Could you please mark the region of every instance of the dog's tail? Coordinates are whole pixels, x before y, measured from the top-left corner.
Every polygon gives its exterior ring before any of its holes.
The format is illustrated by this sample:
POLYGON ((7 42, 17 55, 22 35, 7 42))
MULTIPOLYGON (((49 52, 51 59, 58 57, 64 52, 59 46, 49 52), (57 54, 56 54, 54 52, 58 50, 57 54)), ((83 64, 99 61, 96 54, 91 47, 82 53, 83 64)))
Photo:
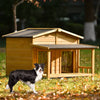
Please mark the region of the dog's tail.
POLYGON ((9 85, 7 83, 6 88, 7 89, 9 89, 9 85))

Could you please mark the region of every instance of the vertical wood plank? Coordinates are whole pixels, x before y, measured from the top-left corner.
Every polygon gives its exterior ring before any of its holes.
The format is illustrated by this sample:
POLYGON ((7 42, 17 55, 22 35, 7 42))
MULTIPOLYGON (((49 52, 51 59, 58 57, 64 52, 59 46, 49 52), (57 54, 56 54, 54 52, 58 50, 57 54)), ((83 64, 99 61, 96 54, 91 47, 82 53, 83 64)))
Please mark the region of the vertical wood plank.
POLYGON ((89 69, 87 69, 87 73, 89 73, 89 69))
POLYGON ((62 67, 61 63, 62 59, 61 61, 62 51, 60 49, 60 53, 59 51, 60 54, 59 59, 59 72, 61 75, 61 65, 62 67))
POLYGON ((80 68, 78 68, 78 73, 80 73, 80 68))
POLYGON ((33 51, 33 67, 35 67, 35 65, 34 64, 37 63, 37 48, 35 47, 34 46, 33 51))
POLYGON ((73 73, 75 73, 76 63, 76 51, 74 49, 73 54, 73 73))
POLYGON ((32 68, 34 68, 34 49, 33 51, 34 47, 33 46, 32 53, 32 68))
POLYGON ((50 76, 50 63, 51 53, 52 52, 48 51, 48 68, 47 77, 49 80, 50 76))
POLYGON ((51 51, 51 70, 50 68, 51 71, 51 75, 53 72, 53 51, 51 51))
POLYGON ((58 49, 56 52, 56 73, 59 74, 59 66, 60 64, 59 65, 60 59, 59 58, 60 54, 59 56, 60 51, 58 49))
POLYGON ((57 33, 55 33, 55 44, 57 44, 57 33))
POLYGON ((82 73, 84 73, 84 68, 82 68, 82 73))
POLYGON ((78 67, 80 66, 80 50, 77 50, 77 70, 75 70, 79 73, 78 67))
POLYGON ((36 50, 36 56, 37 54, 36 59, 37 64, 38 62, 38 47, 36 50))
POLYGON ((91 61, 92 67, 92 75, 93 77, 91 78, 94 78, 94 74, 95 62, 95 49, 92 49, 92 56, 90 57, 92 57, 91 61))
POLYGON ((57 75, 57 50, 55 53, 55 72, 57 75))
POLYGON ((55 74, 55 61, 56 63, 55 58, 55 50, 50 51, 52 52, 51 59, 51 66, 52 74, 55 74))

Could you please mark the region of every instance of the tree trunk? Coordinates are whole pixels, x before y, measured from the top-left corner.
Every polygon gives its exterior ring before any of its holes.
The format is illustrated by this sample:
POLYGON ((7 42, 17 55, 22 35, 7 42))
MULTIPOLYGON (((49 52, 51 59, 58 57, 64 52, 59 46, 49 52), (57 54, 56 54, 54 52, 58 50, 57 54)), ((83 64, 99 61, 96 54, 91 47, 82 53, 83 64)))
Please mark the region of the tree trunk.
POLYGON ((85 22, 84 27, 84 34, 85 40, 89 40, 96 41, 95 32, 95 27, 94 29, 95 24, 94 26, 94 21, 92 22, 85 22))
POLYGON ((13 14, 14 26, 14 31, 16 32, 17 31, 17 27, 16 16, 16 5, 17 4, 13 5, 13 14))
POLYGON ((95 16, 93 5, 93 0, 85 0, 84 4, 85 2, 85 17, 84 30, 84 34, 85 40, 84 38, 85 41, 89 40, 96 41, 95 28, 94 24, 95 16))
POLYGON ((20 1, 14 4, 13 5, 13 13, 14 25, 14 29, 15 33, 17 30, 17 26, 16 17, 17 19, 16 14, 16 10, 17 6, 18 6, 24 2, 24 0, 20 0, 20 1))
POLYGON ((95 13, 95 22, 94 20, 95 26, 97 26, 97 22, 99 9, 100 5, 100 0, 98 0, 95 13))

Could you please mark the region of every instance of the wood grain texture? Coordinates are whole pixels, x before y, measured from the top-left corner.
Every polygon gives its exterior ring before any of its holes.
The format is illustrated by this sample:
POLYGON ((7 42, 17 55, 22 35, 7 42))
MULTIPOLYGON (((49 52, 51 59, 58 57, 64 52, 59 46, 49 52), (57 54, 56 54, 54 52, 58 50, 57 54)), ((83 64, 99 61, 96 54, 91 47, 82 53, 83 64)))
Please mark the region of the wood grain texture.
POLYGON ((21 69, 32 69, 32 47, 31 42, 32 44, 32 39, 30 38, 7 38, 6 41, 6 71, 8 76, 9 74, 12 70, 21 69))
POLYGON ((73 36, 71 36, 65 33, 59 32, 54 32, 56 33, 52 33, 47 35, 40 36, 33 39, 33 44, 78 44, 79 43, 79 39, 73 36))

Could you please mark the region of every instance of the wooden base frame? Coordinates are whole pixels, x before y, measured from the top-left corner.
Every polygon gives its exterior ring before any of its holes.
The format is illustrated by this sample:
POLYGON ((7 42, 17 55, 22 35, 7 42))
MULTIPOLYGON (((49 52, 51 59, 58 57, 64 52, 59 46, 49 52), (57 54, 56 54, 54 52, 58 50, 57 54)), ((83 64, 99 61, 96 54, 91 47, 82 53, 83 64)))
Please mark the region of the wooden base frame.
POLYGON ((60 74, 50 74, 50 78, 63 77, 72 77, 85 76, 92 76, 92 74, 82 73, 62 73, 60 74))

